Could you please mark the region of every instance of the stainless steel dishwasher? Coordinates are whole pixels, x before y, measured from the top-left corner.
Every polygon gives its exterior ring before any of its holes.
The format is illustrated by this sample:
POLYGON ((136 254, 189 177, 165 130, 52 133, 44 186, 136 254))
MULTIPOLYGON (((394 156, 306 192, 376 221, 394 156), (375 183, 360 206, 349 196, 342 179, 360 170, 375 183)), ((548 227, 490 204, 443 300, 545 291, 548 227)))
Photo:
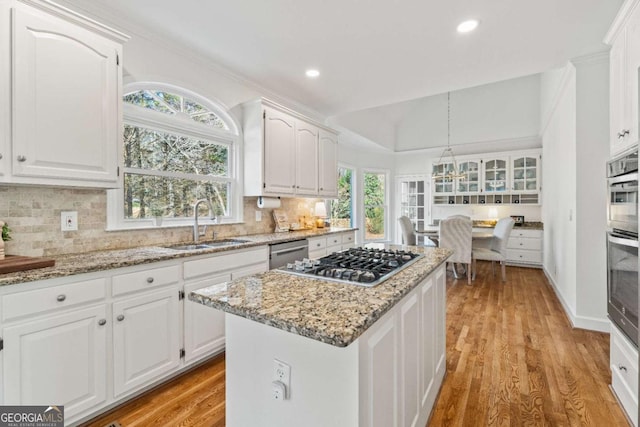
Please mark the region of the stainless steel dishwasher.
POLYGON ((289 263, 308 257, 308 239, 302 239, 288 242, 272 244, 270 245, 269 268, 272 269, 284 266, 289 263))

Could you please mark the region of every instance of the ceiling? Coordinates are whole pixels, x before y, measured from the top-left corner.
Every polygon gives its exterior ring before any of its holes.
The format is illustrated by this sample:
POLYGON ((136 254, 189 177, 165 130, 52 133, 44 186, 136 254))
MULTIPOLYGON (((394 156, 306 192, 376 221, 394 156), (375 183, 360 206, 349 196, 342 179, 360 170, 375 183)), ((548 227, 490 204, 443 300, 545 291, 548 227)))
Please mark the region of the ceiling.
POLYGON ((261 86, 328 116, 336 115, 540 72, 559 66, 568 59, 605 49, 602 40, 623 0, 548 0, 526 1, 502 0, 334 0, 312 1, 288 0, 177 1, 161 0, 67 0, 90 11, 100 7, 127 22, 162 35, 188 47, 261 86), (469 18, 477 18, 482 22, 474 33, 457 34, 457 23, 469 18), (311 67, 319 69, 321 76, 313 81, 305 77, 304 71, 311 67))

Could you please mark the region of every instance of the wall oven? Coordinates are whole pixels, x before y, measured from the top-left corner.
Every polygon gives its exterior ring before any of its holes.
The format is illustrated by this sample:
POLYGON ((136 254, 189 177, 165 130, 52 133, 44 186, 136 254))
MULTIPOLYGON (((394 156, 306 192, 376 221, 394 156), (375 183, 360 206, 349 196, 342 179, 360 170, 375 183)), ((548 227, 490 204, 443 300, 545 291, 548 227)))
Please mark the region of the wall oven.
POLYGON ((614 159, 607 164, 608 197, 607 208, 607 215, 608 225, 610 229, 616 229, 625 232, 635 233, 636 237, 638 232, 638 151, 635 151, 622 157, 614 159))
POLYGON ((607 236, 607 293, 608 299, 607 308, 609 317, 629 338, 637 347, 638 343, 638 287, 639 282, 638 273, 638 211, 638 150, 607 162, 608 197, 607 208, 608 231, 607 236))
POLYGON ((608 301, 607 308, 609 317, 629 338, 637 346, 638 340, 638 239, 612 231, 608 233, 607 250, 608 301))

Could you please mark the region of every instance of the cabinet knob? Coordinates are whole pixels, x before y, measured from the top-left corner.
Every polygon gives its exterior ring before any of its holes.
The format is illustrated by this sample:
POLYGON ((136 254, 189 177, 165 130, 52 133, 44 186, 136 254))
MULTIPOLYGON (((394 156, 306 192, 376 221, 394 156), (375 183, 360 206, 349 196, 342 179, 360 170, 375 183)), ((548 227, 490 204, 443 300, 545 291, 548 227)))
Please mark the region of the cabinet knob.
POLYGON ((0 159, 4 158, 3 157, 1 153, 0 155, 0 159))
POLYGON ((121 314, 117 316, 117 320, 119 321, 123 321, 125 317, 125 316, 121 314))
POLYGON ((152 277, 148 277, 146 280, 146 282, 151 284, 152 283, 154 282, 154 278, 152 277))
POLYGON ((18 155, 17 158, 18 162, 25 162, 26 160, 26 156, 20 155, 18 155))
POLYGON ((292 188, 296 188, 295 185, 292 185, 292 188))
POLYGON ((60 295, 58 295, 56 299, 57 299, 58 302, 62 302, 66 300, 66 295, 62 294, 60 295))
MULTIPOLYGON (((321 186, 320 190, 323 191, 323 188, 321 186)), ((0 157, 1 159, 1 154, 0 157)))
POLYGON ((106 324, 106 319, 101 319, 98 321, 98 325, 103 326, 106 324))
POLYGON ((618 365, 619 370, 626 372, 627 370, 627 368, 623 365, 618 365))

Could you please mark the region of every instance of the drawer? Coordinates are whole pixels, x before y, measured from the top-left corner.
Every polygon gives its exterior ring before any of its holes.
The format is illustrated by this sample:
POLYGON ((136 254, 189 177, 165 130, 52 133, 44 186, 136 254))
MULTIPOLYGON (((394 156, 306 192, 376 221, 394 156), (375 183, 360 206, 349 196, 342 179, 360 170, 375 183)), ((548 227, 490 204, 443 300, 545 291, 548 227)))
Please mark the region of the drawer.
POLYGON ((333 235, 327 236, 326 241, 326 243, 327 247, 339 245, 343 244, 342 243, 342 235, 338 234, 337 235, 333 235))
POLYGON ((542 240, 535 238, 516 238, 512 237, 508 239, 507 248, 512 249, 516 249, 535 250, 539 251, 542 250, 542 240))
POLYGON ((520 229, 516 227, 514 227, 511 232, 510 237, 512 238, 516 237, 535 238, 542 238, 543 236, 543 230, 520 229))
POLYGON ((349 232, 347 233, 343 233, 342 236, 342 244, 348 245, 352 245, 348 247, 352 247, 355 243, 355 233, 353 232, 349 232))
POLYGON ((627 339, 619 332, 615 326, 611 326, 612 331, 610 338, 610 360, 612 373, 617 372, 620 379, 626 383, 636 401, 638 396, 638 351, 628 343, 627 339))
POLYGON ((611 373, 612 381, 611 386, 617 397, 627 416, 631 419, 634 426, 638 426, 638 403, 637 396, 633 394, 632 390, 629 387, 619 370, 614 370, 612 369, 612 375, 611 373))
POLYGON ((201 276, 219 273, 261 263, 264 264, 265 271, 268 270, 269 254, 267 245, 246 250, 239 250, 226 252, 208 257, 184 262, 184 278, 189 279, 201 276))
POLYGON ((106 296, 106 277, 92 280, 83 281, 18 293, 5 295, 2 299, 2 317, 4 321, 19 317, 38 314, 83 304, 104 300, 106 296))
POLYGON ((180 282, 180 265, 171 266, 144 270, 131 273, 114 276, 112 280, 112 294, 115 296, 168 285, 180 282))
POLYGON ((540 264, 542 263, 542 251, 536 251, 518 250, 512 249, 514 250, 507 250, 507 261, 527 263, 540 264))
POLYGON ((317 251, 321 249, 325 249, 327 246, 327 238, 325 237, 321 237, 319 238, 310 238, 308 239, 309 247, 309 252, 317 251))

